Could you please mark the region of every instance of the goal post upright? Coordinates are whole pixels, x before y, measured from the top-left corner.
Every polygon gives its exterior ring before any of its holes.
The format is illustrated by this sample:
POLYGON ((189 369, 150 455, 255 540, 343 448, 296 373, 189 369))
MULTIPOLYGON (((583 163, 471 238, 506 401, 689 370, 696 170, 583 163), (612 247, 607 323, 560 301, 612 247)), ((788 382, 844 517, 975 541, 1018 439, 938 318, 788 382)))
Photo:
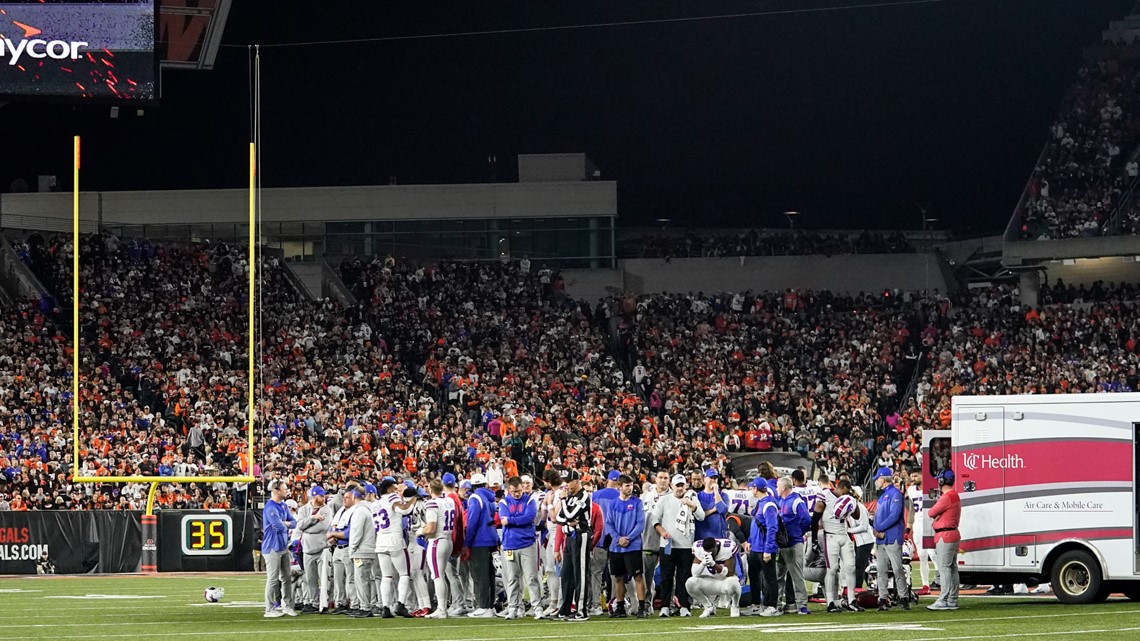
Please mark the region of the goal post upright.
POLYGON ((248 433, 247 463, 248 469, 245 475, 252 478, 254 466, 254 428, 256 412, 255 399, 255 319, 254 314, 255 306, 257 262, 256 219, 257 192, 256 188, 257 162, 256 143, 251 141, 249 145, 249 248, 248 319, 248 433))
MULTIPOLYGON (((255 437, 254 421, 255 417, 255 332, 256 255, 256 148, 253 142, 249 143, 249 247, 248 314, 248 340, 247 377, 248 381, 247 470, 242 474, 231 476, 152 476, 148 475, 130 476, 81 476, 80 470, 80 313, 79 253, 80 249, 80 200, 79 185, 81 136, 75 135, 73 147, 73 205, 72 238, 73 248, 72 271, 72 429, 72 482, 77 484, 176 483, 251 483, 257 481, 253 474, 255 437)), ((153 487, 148 500, 148 516, 153 505, 153 487)))

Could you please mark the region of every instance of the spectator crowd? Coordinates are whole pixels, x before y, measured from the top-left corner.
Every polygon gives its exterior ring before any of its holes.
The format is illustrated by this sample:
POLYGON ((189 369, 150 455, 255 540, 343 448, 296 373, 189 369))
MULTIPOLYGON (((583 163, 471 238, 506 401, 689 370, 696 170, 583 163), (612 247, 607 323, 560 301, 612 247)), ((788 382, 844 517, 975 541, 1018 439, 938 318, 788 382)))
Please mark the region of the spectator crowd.
POLYGON ((812 255, 876 254, 914 253, 915 249, 902 233, 884 233, 864 231, 859 233, 826 233, 809 231, 753 230, 731 232, 712 230, 677 233, 663 232, 619 240, 619 254, 628 258, 665 258, 812 255))
MULTIPOLYGON (((1020 239, 1051 239, 1101 235, 1113 232, 1112 219, 1124 194, 1137 179, 1138 169, 1136 154, 1140 136, 1140 69, 1133 64, 1106 60, 1080 69, 1077 79, 1066 94, 1057 120, 1051 125, 1049 139, 1028 184, 1025 200, 1018 214, 1020 239)), ((1119 226, 1125 233, 1135 233, 1137 226, 1130 210, 1122 214, 1119 226)))
MULTIPOLYGON (((978 289, 947 296, 932 292, 846 295, 807 291, 624 295, 589 304, 567 297, 558 273, 526 264, 445 262, 419 265, 387 258, 348 260, 340 273, 360 304, 352 306, 301 297, 275 257, 263 260, 258 298, 255 398, 260 419, 253 462, 247 450, 247 257, 245 250, 222 243, 165 245, 102 234, 81 240, 79 469, 84 476, 231 476, 287 478, 298 484, 340 484, 370 474, 389 473, 422 480, 479 471, 493 478, 571 468, 592 476, 615 470, 644 483, 656 469, 682 473, 715 467, 733 475, 730 453, 745 449, 795 452, 812 457, 822 473, 861 480, 872 467, 917 468, 921 428, 946 423, 951 394, 1137 390, 1135 287, 1043 287, 1041 309, 1023 309, 1013 288, 978 289), (905 395, 916 366, 922 370, 914 396, 905 395)), ((142 508, 145 485, 71 484, 71 343, 57 311, 24 303, 0 315, 0 499, 12 509, 142 508)), ((259 484, 167 484, 157 499, 163 507, 242 507, 259 484)), ((59 283, 70 280, 69 250, 55 239, 21 245, 54 248, 37 253, 36 262, 59 283)))

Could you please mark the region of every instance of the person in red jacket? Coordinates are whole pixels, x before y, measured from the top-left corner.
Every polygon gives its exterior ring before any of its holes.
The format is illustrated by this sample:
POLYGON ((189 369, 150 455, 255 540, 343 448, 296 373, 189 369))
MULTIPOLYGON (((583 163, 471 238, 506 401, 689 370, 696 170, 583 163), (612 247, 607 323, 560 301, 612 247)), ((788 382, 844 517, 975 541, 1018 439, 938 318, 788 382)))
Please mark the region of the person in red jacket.
POLYGON ((941 591, 938 601, 926 607, 931 610, 958 610, 959 581, 957 558, 961 537, 958 529, 961 515, 961 505, 960 498, 954 489, 954 472, 948 468, 939 473, 937 478, 942 494, 928 514, 933 520, 933 528, 936 545, 936 556, 941 582, 941 591))

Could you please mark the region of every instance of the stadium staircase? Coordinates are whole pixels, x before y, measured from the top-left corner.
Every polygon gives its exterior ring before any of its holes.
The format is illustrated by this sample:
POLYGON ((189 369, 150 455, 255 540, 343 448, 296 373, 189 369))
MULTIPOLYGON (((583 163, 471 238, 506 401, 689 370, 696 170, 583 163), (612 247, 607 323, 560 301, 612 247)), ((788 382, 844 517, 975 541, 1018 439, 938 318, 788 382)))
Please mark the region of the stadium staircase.
MULTIPOLYGON (((19 257, 6 238, 0 238, 0 304, 11 305, 17 300, 41 300, 50 299, 55 302, 56 297, 45 287, 26 264, 19 257)), ((63 310, 68 329, 70 329, 71 309, 63 310)))
POLYGON ((283 261, 285 276, 306 300, 311 301, 331 296, 345 308, 357 306, 357 301, 351 291, 340 277, 336 270, 332 268, 324 258, 315 262, 283 261))

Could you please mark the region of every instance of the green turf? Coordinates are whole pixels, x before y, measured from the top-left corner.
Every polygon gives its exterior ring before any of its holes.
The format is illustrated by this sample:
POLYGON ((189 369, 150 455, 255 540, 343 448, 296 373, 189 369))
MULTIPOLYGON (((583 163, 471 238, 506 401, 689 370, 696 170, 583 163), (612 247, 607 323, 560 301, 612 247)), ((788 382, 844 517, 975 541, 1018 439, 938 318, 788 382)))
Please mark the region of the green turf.
POLYGON ((1094 606, 1063 606, 1051 597, 964 597, 958 612, 931 612, 922 607, 906 612, 829 615, 819 611, 810 616, 787 615, 772 620, 756 617, 729 618, 725 609, 712 619, 624 620, 594 619, 586 623, 452 619, 442 621, 394 619, 353 620, 343 616, 305 616, 267 620, 262 618, 263 578, 252 574, 219 576, 98 577, 7 578, 0 581, 0 629, 5 639, 200 639, 204 641, 282 639, 442 641, 553 639, 653 639, 695 637, 728 641, 763 638, 830 639, 857 641, 1063 638, 1134 640, 1140 638, 1140 604, 1118 600, 1094 606), (202 591, 209 586, 225 587, 227 597, 222 605, 203 605, 202 591), (101 596, 136 597, 112 599, 101 596))

